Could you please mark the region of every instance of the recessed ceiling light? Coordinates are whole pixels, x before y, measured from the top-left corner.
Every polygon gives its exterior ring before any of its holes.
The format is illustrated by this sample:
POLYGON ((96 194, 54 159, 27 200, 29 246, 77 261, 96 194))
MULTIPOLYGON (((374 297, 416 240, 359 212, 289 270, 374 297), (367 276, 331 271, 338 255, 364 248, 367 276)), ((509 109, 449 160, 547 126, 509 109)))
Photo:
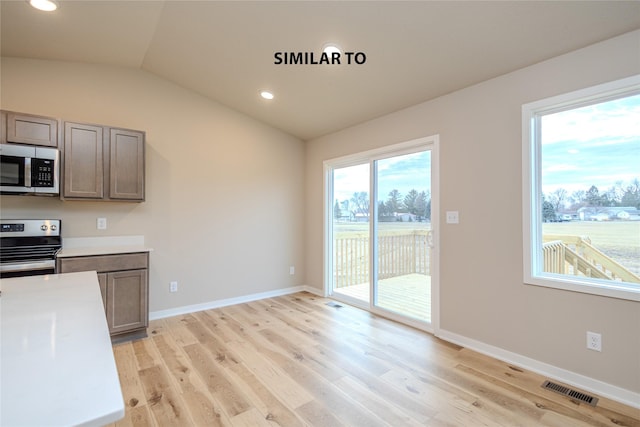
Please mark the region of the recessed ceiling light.
POLYGON ((40 10, 45 11, 53 11, 57 9, 58 5, 56 1, 54 0, 29 0, 29 4, 33 7, 40 10))
POLYGON ((274 94, 271 92, 266 90, 262 90, 261 92, 260 90, 260 96, 265 99, 270 100, 271 100, 274 98, 274 94))
POLYGON ((333 43, 326 43, 323 47, 323 52, 327 54, 327 55, 331 55, 333 53, 337 53, 341 54, 342 52, 340 48, 337 44, 333 43))

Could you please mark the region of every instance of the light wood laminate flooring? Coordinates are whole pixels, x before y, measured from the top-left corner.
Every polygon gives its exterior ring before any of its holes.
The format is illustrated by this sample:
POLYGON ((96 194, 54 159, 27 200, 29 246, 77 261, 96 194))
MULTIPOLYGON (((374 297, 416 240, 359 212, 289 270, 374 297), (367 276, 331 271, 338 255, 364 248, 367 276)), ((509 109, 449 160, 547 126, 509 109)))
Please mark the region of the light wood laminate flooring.
POLYGON ((114 350, 127 413, 116 426, 413 426, 640 426, 640 410, 602 398, 595 408, 541 388, 543 377, 438 339, 428 334, 346 305, 338 308, 327 305, 329 300, 306 293, 285 296, 153 321, 146 339, 115 345, 114 350))

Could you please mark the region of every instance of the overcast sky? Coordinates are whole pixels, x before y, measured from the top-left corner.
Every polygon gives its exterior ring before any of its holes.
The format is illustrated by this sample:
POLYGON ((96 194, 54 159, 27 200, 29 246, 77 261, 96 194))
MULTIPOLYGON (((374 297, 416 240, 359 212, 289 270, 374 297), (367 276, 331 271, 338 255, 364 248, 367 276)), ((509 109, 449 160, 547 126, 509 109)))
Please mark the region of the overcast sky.
MULTIPOLYGON (((561 187, 570 193, 580 190, 586 191, 594 184, 603 194, 620 180, 625 188, 636 178, 640 179, 640 95, 634 96, 559 113, 542 116, 542 188, 544 193, 551 193, 561 187)), ((430 151, 384 159, 378 162, 379 186, 378 200, 387 201, 390 190, 397 189, 403 198, 411 189, 430 192, 430 151)), ((355 192, 369 192, 369 163, 334 170, 334 197, 340 201, 351 199, 355 192)))
POLYGON ((542 117, 542 188, 544 193, 550 193, 561 187, 571 193, 578 190, 586 191, 594 184, 603 194, 620 180, 626 188, 635 178, 640 179, 640 95, 629 97, 542 117))
MULTIPOLYGON (((431 176, 430 169, 431 165, 430 158, 430 151, 398 156, 378 161, 378 200, 386 201, 390 192, 394 189, 399 191, 403 198, 412 188, 419 192, 424 191, 430 194, 431 176)), ((354 193, 363 191, 369 193, 369 163, 352 167, 336 169, 334 173, 334 199, 341 201, 351 199, 354 193)))

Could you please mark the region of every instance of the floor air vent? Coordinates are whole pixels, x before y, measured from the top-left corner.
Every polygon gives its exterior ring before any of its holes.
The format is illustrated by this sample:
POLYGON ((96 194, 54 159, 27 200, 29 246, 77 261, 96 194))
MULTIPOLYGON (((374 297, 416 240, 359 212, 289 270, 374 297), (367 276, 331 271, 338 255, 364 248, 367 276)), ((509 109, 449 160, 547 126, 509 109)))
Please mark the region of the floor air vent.
POLYGON ((342 305, 336 303, 332 301, 326 303, 327 306, 335 308, 342 308, 342 305))
POLYGON ((547 380, 542 385, 543 388, 550 390, 563 395, 567 396, 571 398, 588 404, 592 406, 597 406, 598 398, 586 394, 566 387, 552 382, 547 380))

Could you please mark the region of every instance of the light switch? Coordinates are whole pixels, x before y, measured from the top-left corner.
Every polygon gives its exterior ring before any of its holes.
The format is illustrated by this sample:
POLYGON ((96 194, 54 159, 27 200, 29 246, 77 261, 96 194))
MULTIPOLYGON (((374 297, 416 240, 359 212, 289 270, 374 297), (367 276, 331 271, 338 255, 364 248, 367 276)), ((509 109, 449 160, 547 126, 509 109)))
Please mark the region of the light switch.
POLYGON ((457 211, 446 211, 446 223, 449 224, 458 224, 459 222, 459 212, 457 211))

